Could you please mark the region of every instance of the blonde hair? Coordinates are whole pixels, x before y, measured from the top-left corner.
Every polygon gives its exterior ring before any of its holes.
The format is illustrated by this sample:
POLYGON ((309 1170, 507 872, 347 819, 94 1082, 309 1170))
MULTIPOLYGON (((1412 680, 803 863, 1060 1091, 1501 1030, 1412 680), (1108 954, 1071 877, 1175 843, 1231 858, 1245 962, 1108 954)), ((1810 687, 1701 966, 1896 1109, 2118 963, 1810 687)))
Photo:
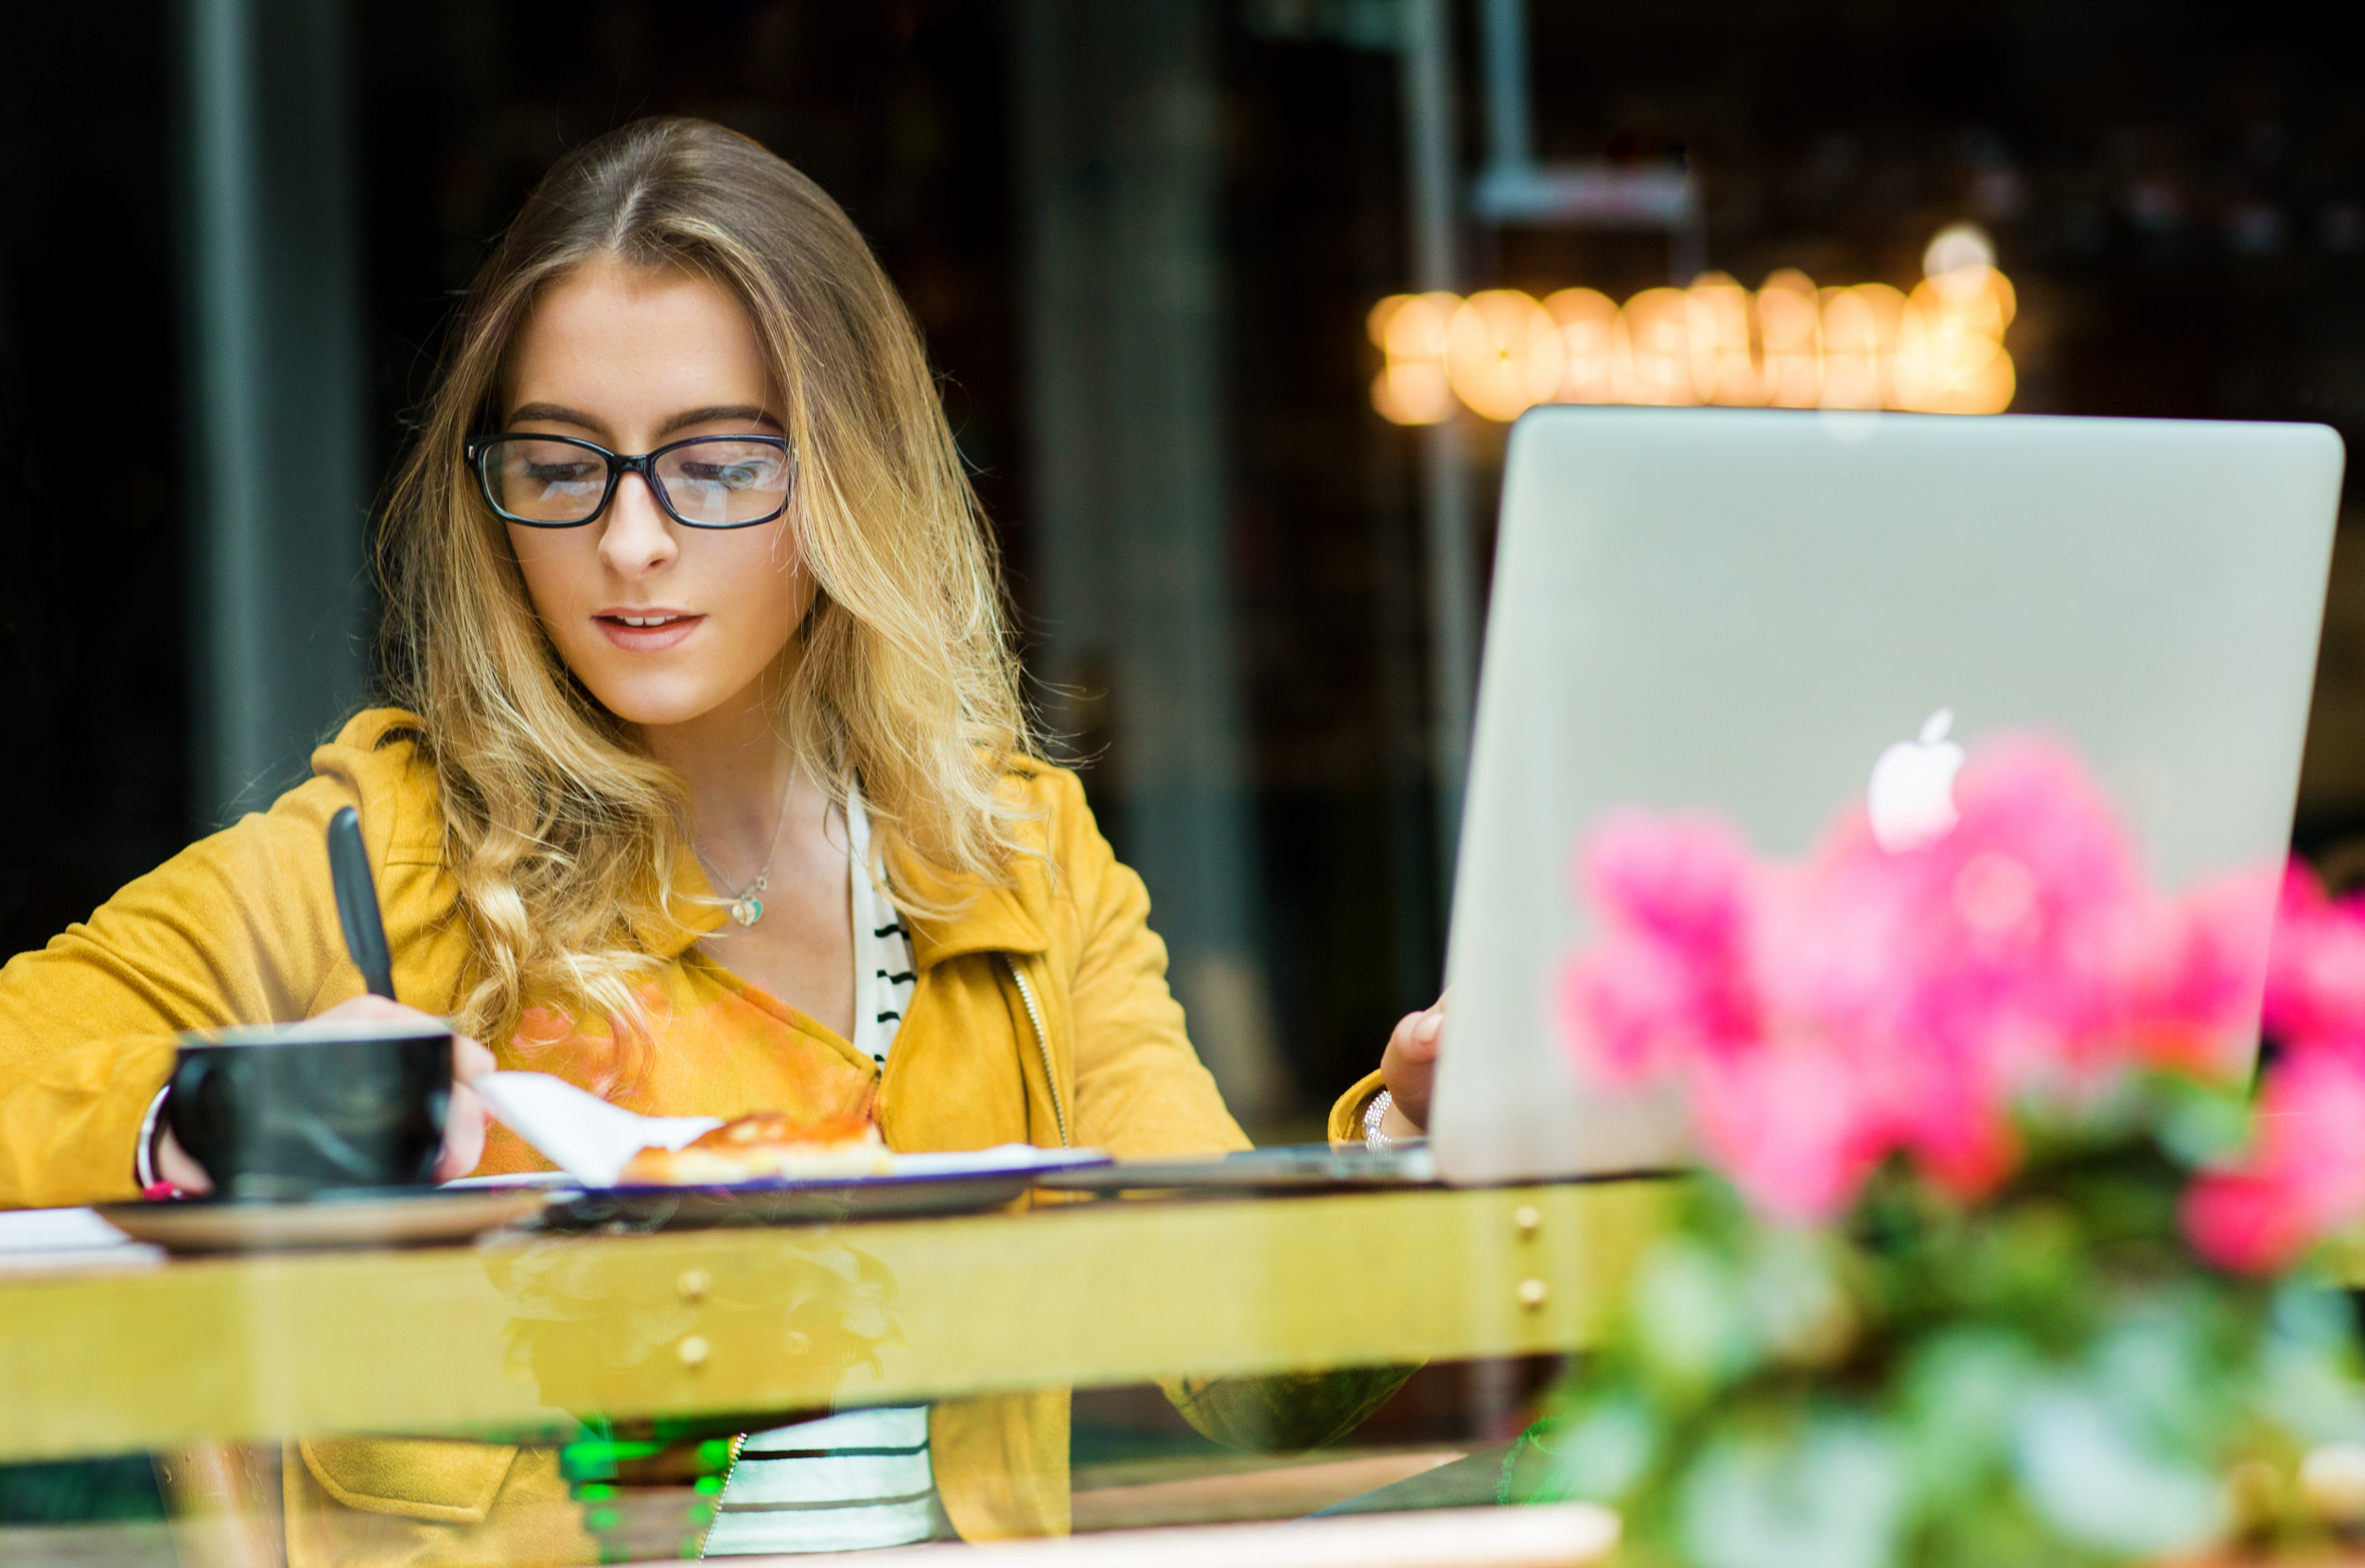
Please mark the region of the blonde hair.
MULTIPOLYGON (((1032 751, 1005 621, 995 549, 943 416, 918 328, 845 212, 811 181, 754 142, 704 121, 653 118, 613 131, 563 159, 538 184, 478 276, 447 349, 417 438, 392 490, 381 557, 387 602, 381 650, 394 698, 421 718, 421 744, 439 774, 444 860, 456 880, 476 959, 456 1019, 489 1041, 510 1039, 527 1004, 608 1020, 620 1052, 605 1082, 631 1076, 623 1056, 649 1037, 644 989, 662 967, 652 941, 683 932, 674 885, 690 849, 687 792, 567 670, 534 614, 503 525, 486 506, 464 460, 464 440, 498 416, 504 358, 544 288, 591 258, 694 270, 729 288, 746 308, 767 356, 798 467, 789 526, 815 591, 777 699, 778 723, 798 764, 837 799, 859 778, 878 864, 899 847, 952 880, 1007 881, 1025 810, 1000 785, 1007 762, 1032 751)), ((921 916, 951 911, 914 903, 920 890, 899 886, 899 901, 921 916)))

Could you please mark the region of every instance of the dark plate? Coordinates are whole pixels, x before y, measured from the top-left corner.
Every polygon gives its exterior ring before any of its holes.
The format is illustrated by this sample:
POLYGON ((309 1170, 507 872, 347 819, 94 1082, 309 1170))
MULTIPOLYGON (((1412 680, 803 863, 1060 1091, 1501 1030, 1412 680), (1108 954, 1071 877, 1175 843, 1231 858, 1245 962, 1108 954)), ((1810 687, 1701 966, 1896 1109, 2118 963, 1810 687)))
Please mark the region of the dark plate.
POLYGON ((971 1212, 1006 1205, 1051 1177, 1109 1165, 1109 1157, 1097 1151, 1042 1151, 1026 1163, 985 1162, 990 1154, 897 1155, 898 1172, 892 1175, 801 1181, 751 1182, 723 1186, 631 1186, 565 1192, 553 1196, 535 1223, 541 1229, 637 1231, 746 1225, 807 1224, 971 1212))
POLYGON ((545 1191, 533 1187, 476 1187, 464 1189, 392 1189, 338 1193, 302 1201, 271 1202, 210 1197, 105 1206, 98 1211, 105 1219, 135 1239, 182 1254, 450 1245, 467 1242, 483 1232, 527 1221, 549 1198, 545 1191))
POLYGON ((1434 1159, 1425 1142, 1406 1142, 1380 1149, 1323 1143, 1283 1145, 1200 1159, 1118 1160, 1101 1166, 1046 1174, 1035 1184, 1050 1190, 1100 1193, 1143 1191, 1314 1192, 1433 1185, 1436 1181, 1434 1159))

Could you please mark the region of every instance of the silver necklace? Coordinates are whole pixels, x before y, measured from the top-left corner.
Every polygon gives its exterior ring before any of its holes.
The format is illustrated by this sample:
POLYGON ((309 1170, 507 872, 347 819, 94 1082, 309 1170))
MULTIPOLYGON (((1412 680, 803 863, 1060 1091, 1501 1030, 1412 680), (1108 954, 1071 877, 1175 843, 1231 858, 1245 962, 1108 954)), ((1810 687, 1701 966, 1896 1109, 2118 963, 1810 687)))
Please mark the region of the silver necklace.
MULTIPOLYGON (((784 826, 789 795, 785 791, 773 839, 759 872, 751 882, 735 894, 729 895, 728 914, 730 918, 743 927, 751 927, 762 918, 764 907, 760 895, 767 888, 769 868, 784 826)), ((693 852, 716 881, 722 881, 714 866, 693 845, 693 852)), ((793 790, 794 775, 792 772, 791 786, 793 790)))

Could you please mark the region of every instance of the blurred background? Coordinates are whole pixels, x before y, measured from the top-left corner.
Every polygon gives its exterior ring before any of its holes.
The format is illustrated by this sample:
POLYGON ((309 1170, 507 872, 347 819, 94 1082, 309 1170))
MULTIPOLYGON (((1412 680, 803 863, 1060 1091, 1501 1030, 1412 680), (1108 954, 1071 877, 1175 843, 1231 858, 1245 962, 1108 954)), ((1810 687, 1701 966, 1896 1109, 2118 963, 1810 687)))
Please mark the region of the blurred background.
MULTIPOLYGON (((0 942, 33 947, 185 843, 300 777, 307 748, 368 696, 371 518, 460 293, 525 191, 562 150, 639 114, 703 114, 760 139, 830 189, 872 241, 927 333, 952 422, 1004 544, 1043 720, 1151 892, 1197 1038, 1253 1130, 1300 1137, 1438 982, 1444 892, 1506 417, 1535 399, 1786 402, 2330 422, 2353 441, 2365 427, 2365 98, 2353 26, 2277 0, 175 0, 9 1, 0 12, 0 676, 11 752, 0 775, 0 942), (1806 379, 1775 374, 1783 333, 1806 379)), ((2301 799, 2299 843, 2343 882, 2365 875, 2365 549, 2343 528, 2301 799)))

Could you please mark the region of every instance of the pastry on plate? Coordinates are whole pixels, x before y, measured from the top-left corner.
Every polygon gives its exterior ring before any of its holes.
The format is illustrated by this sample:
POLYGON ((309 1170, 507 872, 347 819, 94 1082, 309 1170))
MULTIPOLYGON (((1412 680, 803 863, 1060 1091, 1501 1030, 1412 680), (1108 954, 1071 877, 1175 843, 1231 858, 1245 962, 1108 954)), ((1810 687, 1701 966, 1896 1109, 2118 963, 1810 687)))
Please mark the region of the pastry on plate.
POLYGON ((618 1178, 621 1185, 711 1186, 767 1180, 824 1179, 890 1174, 892 1159, 874 1124, 867 1118, 852 1117, 798 1124, 780 1112, 762 1112, 730 1121, 678 1149, 644 1147, 628 1161, 618 1178))

